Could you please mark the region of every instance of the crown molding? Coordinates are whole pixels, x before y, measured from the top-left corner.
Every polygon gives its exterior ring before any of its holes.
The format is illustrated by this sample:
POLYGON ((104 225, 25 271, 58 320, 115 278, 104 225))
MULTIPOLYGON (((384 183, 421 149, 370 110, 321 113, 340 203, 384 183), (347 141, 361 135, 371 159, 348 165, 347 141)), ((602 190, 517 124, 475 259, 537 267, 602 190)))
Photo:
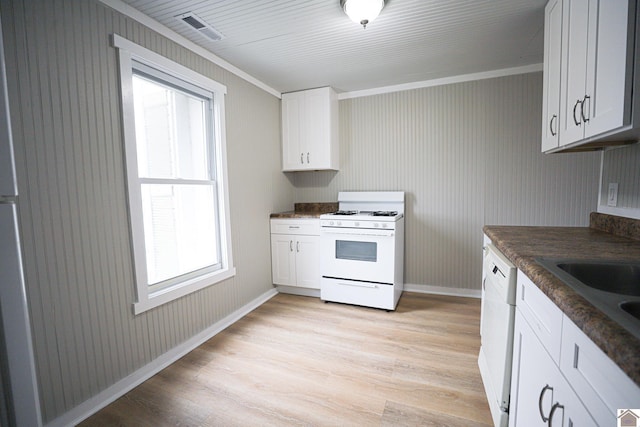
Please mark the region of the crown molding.
POLYGON ((376 95, 404 91, 457 83, 480 80, 513 75, 524 74, 542 71, 542 63, 539 63, 530 65, 501 69, 483 72, 460 75, 430 80, 402 84, 342 93, 338 94, 338 99, 342 100, 376 95))

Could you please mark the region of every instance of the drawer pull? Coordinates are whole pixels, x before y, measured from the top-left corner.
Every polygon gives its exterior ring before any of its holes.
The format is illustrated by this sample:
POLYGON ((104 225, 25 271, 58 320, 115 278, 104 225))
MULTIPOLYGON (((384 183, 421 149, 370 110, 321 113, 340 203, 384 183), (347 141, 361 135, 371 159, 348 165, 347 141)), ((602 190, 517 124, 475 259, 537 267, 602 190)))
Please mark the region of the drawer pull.
POLYGON ((574 353, 573 368, 576 369, 578 368, 579 348, 578 344, 574 344, 574 353))
POLYGON ((549 390, 553 391, 553 388, 551 387, 547 384, 542 389, 539 396, 539 403, 538 401, 539 411, 540 415, 543 422, 548 422, 552 415, 553 409, 553 407, 551 412, 550 413, 549 417, 545 417, 544 413, 543 412, 542 404, 543 398, 548 389, 549 390))
POLYGON ((579 104, 581 104, 581 100, 577 100, 573 108, 573 119, 576 126, 577 126, 581 125, 581 123, 576 117, 576 111, 579 104))
POLYGON ((582 120, 583 123, 585 123, 589 122, 589 117, 587 116, 585 116, 585 104, 589 99, 589 109, 590 107, 590 96, 586 95, 585 96, 581 102, 581 109, 580 113, 582 120))
POLYGON ((341 282, 338 284, 345 286, 350 286, 354 287, 367 288, 374 289, 378 287, 376 284, 362 283, 347 283, 341 282))
POLYGON ((555 403, 551 409, 548 421, 548 427, 552 427, 552 422, 555 412, 558 408, 560 408, 564 410, 564 406, 559 403, 555 403))

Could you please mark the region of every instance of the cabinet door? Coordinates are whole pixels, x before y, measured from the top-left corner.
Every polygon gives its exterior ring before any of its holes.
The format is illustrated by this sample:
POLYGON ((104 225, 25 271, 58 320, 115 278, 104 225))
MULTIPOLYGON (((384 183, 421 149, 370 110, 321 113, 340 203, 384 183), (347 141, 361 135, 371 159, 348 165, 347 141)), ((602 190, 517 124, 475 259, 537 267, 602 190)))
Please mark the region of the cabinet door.
POLYGON ((589 33, 589 15, 597 12, 597 0, 563 0, 562 50, 565 60, 562 64, 561 80, 560 139, 561 146, 580 140, 584 138, 584 127, 582 115, 582 102, 586 100, 587 56, 589 33))
MULTIPOLYGON (((598 427, 598 423, 596 423, 569 384, 558 372, 559 380, 554 385, 557 392, 558 399, 554 404, 556 407, 555 411, 552 406, 551 421, 547 424, 551 426, 576 427, 598 427)), ((611 425, 615 424, 615 415, 608 420, 612 420, 611 425)))
POLYGON ((295 245, 294 236, 281 234, 271 234, 272 266, 272 279, 274 284, 281 285, 296 286, 295 245))
POLYGON ((298 170, 304 166, 305 159, 302 152, 301 145, 301 125, 303 117, 303 96, 299 93, 293 93, 282 95, 282 128, 283 170, 298 170))
POLYGON ((579 393, 580 397, 598 423, 602 425, 610 424, 616 418, 616 408, 637 408, 640 403, 640 387, 636 384, 592 341, 571 321, 565 317, 563 321, 562 340, 562 347, 560 367, 565 377, 579 393))
POLYGON ((511 395, 509 413, 509 426, 547 426, 547 419, 554 404, 557 400, 557 392, 554 388, 554 380, 560 376, 557 368, 543 346, 539 343, 535 334, 522 315, 517 309, 514 331, 514 340, 511 395))
POLYGON ((545 9, 544 65, 543 74, 543 107, 542 140, 542 151, 546 151, 557 147, 559 143, 560 115, 560 92, 562 41, 562 0, 550 0, 545 9))
POLYGON ((533 426, 596 427, 597 424, 579 399, 556 365, 537 338, 530 326, 517 309, 514 336, 514 351, 509 425, 516 426, 533 426))
POLYGON ((320 289, 319 256, 319 236, 296 236, 295 250, 296 252, 296 278, 297 286, 307 288, 320 289))
POLYGON ((305 140, 302 146, 305 159, 308 168, 313 169, 327 168, 330 164, 330 101, 329 88, 322 88, 308 91, 305 101, 306 106, 305 119, 305 140))
POLYGON ((632 63, 632 50, 628 48, 633 41, 633 31, 629 31, 629 16, 636 15, 628 8, 636 2, 600 0, 597 10, 597 15, 590 10, 589 38, 588 45, 587 84, 586 88, 588 99, 584 106, 588 121, 585 128, 585 137, 593 136, 629 124, 631 120, 631 91, 626 89, 631 86, 632 72, 632 67, 626 65, 632 63))

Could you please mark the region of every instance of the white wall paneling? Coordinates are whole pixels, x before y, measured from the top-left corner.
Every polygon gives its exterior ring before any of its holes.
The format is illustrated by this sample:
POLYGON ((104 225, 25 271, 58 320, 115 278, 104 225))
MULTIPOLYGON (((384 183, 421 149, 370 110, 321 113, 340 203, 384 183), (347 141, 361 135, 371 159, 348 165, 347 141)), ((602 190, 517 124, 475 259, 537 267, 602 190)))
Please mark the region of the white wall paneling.
POLYGON ((280 99, 97 1, 48 0, 20 1, 2 0, 2 21, 20 200, 20 218, 26 286, 33 331, 35 356, 44 423, 56 419, 204 330, 256 298, 273 289, 270 279, 269 212, 289 209, 293 202, 292 186, 280 170, 280 99), (237 277, 137 316, 133 316, 134 286, 126 207, 124 165, 116 50, 110 46, 109 35, 115 33, 228 86, 226 111, 232 238, 237 277))
POLYGON ((587 225, 589 212, 596 210, 600 153, 545 155, 539 151, 542 92, 542 74, 532 73, 340 100, 340 130, 342 170, 338 173, 301 173, 294 176, 296 202, 333 201, 340 190, 406 190, 405 280, 413 290, 420 286, 456 294, 473 295, 480 285, 481 265, 482 226, 486 224, 521 225, 587 225))
POLYGON ((342 100, 340 106, 341 172, 280 173, 280 99, 97 1, 2 0, 2 22, 20 201, 21 240, 43 419, 46 424, 73 410, 272 289, 270 277, 269 212, 289 210, 294 202, 335 201, 338 190, 405 190, 407 195, 405 278, 408 283, 454 290, 457 294, 478 290, 481 266, 482 224, 587 225, 589 212, 597 206, 599 153, 544 156, 539 151, 542 83, 540 72, 342 100), (113 32, 227 85, 226 109, 232 240, 237 274, 234 278, 138 316, 131 312, 134 290, 126 206, 116 55, 108 40, 113 32))
POLYGON ((635 145, 614 148, 605 150, 603 155, 602 174, 602 178, 600 190, 600 204, 598 208, 599 212, 601 212, 640 219, 640 144, 636 143, 635 145), (607 205, 609 183, 618 183, 617 207, 611 207, 607 205))

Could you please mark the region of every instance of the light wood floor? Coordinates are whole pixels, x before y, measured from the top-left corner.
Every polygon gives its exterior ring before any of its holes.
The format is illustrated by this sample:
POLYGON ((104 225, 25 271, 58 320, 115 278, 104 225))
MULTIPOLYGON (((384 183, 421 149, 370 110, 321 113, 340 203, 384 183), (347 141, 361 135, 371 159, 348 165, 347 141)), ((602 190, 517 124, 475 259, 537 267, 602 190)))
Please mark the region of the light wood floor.
POLYGON ((404 292, 395 312, 331 303, 326 304, 315 298, 280 294, 184 357, 85 421, 80 426, 253 426, 324 425, 333 426, 419 425, 424 426, 491 426, 491 419, 478 368, 480 301, 476 299, 428 295, 404 292))

